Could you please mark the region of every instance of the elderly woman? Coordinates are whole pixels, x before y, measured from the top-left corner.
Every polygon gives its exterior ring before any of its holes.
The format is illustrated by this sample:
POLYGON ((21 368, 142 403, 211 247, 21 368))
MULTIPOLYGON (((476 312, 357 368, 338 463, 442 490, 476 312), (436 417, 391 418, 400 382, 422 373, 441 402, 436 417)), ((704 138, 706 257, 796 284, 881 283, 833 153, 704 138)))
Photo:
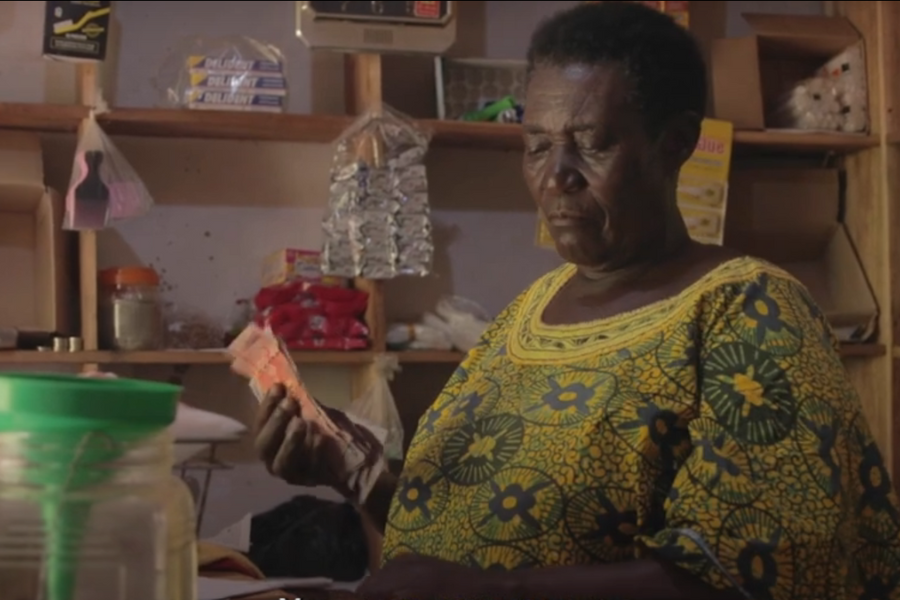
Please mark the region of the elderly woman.
MULTIPOLYGON (((374 520, 385 519, 384 564, 359 590, 364 598, 559 598, 840 600, 900 597, 900 515, 883 462, 840 361, 830 328, 803 286, 782 270, 765 262, 690 241, 675 201, 678 171, 697 143, 707 90, 704 64, 693 38, 668 17, 633 2, 582 5, 554 16, 535 31, 528 54, 523 174, 566 264, 539 279, 497 318, 419 423, 399 482, 385 475, 366 509, 374 520)), ((332 460, 296 418, 292 404, 275 396, 262 410, 259 447, 272 472, 294 482, 342 485, 338 474, 314 476, 308 467, 332 460)))

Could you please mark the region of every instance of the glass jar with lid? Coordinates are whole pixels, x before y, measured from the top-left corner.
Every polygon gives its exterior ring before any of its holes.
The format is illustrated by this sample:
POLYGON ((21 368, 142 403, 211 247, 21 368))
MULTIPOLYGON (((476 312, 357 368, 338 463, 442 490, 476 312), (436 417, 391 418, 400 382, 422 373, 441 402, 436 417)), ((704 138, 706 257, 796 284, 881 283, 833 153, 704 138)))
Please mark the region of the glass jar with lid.
POLYGON ((149 267, 132 266, 107 269, 99 273, 99 342, 104 349, 128 351, 160 350, 165 348, 165 329, 160 291, 160 279, 155 270, 149 267))
POLYGON ((167 427, 174 421, 180 388, 167 384, 121 379, 92 379, 46 374, 0 374, 0 597, 9 600, 197 600, 197 561, 193 499, 185 484, 172 474, 173 444, 167 427))

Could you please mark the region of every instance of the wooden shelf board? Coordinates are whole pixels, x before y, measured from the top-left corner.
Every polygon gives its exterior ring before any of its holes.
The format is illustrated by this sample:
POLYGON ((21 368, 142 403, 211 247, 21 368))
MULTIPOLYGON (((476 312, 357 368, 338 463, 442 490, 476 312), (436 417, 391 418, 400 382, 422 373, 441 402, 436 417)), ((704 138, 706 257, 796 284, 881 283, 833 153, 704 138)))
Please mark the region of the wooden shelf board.
POLYGON ((739 150, 770 150, 785 153, 822 153, 827 152, 846 153, 873 148, 879 146, 879 140, 878 136, 832 133, 805 133, 771 130, 765 131, 735 131, 735 144, 739 150))
MULTIPOLYGON (((68 353, 26 351, 0 351, 0 364, 8 365, 23 364, 97 364, 224 365, 231 361, 225 350, 166 350, 164 351, 131 352, 91 351, 68 353)), ((375 355, 374 351, 302 351, 292 353, 293 358, 299 365, 362 365, 371 363, 375 355)), ((401 364, 459 364, 465 356, 463 352, 422 350, 418 351, 405 351, 396 353, 401 364)), ((886 354, 886 347, 882 344, 843 344, 840 355, 845 358, 858 358, 882 356, 886 354)))
POLYGON ((522 150, 523 143, 521 126, 516 124, 485 123, 475 122, 430 120, 422 120, 418 122, 432 134, 432 145, 437 146, 497 150, 522 150))
MULTIPOLYGON (((118 108, 97 117, 109 134, 151 137, 326 143, 333 142, 352 121, 352 117, 325 115, 271 114, 228 111, 198 111, 174 109, 152 109, 118 108)), ((779 131, 736 131, 735 136, 736 153, 768 151, 785 154, 796 153, 851 152, 877 146, 880 141, 874 136, 822 133, 798 133, 779 131)), ((420 124, 432 133, 434 146, 518 151, 522 149, 521 126, 514 124, 507 124, 430 120, 419 120, 420 124)), ((12 103, 0 103, 0 128, 50 132, 74 132, 88 111, 82 106, 12 103)))
MULTIPOLYGON (((89 363, 106 364, 151 364, 224 365, 230 363, 230 358, 224 350, 165 350, 161 351, 127 352, 92 351, 65 353, 22 351, 0 351, 0 364, 85 364, 89 363)), ((354 365, 371 363, 374 355, 369 351, 304 351, 291 353, 297 364, 341 365, 354 365)))
POLYGON ((875 357, 884 356, 888 353, 885 344, 875 343, 870 343, 858 344, 848 343, 841 345, 841 356, 845 358, 875 357))
MULTIPOLYGON (((851 152, 878 146, 879 142, 877 137, 873 136, 832 133, 800 133, 768 130, 770 131, 735 131, 734 142, 738 150, 751 152, 765 150, 789 153, 851 152)), ((521 129, 519 125, 507 124, 427 120, 420 122, 432 131, 434 143, 439 146, 471 147, 485 149, 518 150, 522 149, 521 129)))
POLYGON ((40 132, 76 132, 80 121, 89 113, 85 107, 78 105, 63 105, 20 103, 0 103, 0 128, 35 131, 40 132))
POLYGON ((353 120, 347 117, 326 115, 303 115, 256 113, 228 111, 206 111, 163 109, 116 109, 97 118, 108 134, 151 137, 246 140, 253 141, 274 141, 320 143, 332 143, 353 120))

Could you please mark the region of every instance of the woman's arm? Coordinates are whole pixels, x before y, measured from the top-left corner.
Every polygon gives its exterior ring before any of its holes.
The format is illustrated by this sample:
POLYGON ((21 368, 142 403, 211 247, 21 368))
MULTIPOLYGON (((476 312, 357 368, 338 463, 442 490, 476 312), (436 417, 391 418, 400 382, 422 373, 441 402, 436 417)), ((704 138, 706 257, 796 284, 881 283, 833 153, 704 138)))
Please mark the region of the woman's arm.
POLYGON ((363 506, 357 508, 378 532, 383 533, 391 503, 398 484, 398 477, 392 473, 389 469, 385 469, 379 477, 363 506))
POLYGON ((368 564, 370 572, 375 572, 381 567, 382 558, 383 534, 393 496, 396 490, 399 478, 386 468, 379 477, 363 506, 357 506, 361 519, 369 557, 368 564))

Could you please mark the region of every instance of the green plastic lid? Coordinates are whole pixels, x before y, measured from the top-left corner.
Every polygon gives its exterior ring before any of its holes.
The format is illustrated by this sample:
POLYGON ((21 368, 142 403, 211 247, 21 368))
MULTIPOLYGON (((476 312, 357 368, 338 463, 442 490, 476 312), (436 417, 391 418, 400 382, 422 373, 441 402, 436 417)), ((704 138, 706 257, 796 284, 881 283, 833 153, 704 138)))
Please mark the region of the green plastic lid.
POLYGON ((14 432, 107 429, 114 428, 141 430, 163 429, 174 422, 181 388, 174 385, 140 380, 88 378, 70 375, 23 373, 0 373, 0 432, 14 432))

